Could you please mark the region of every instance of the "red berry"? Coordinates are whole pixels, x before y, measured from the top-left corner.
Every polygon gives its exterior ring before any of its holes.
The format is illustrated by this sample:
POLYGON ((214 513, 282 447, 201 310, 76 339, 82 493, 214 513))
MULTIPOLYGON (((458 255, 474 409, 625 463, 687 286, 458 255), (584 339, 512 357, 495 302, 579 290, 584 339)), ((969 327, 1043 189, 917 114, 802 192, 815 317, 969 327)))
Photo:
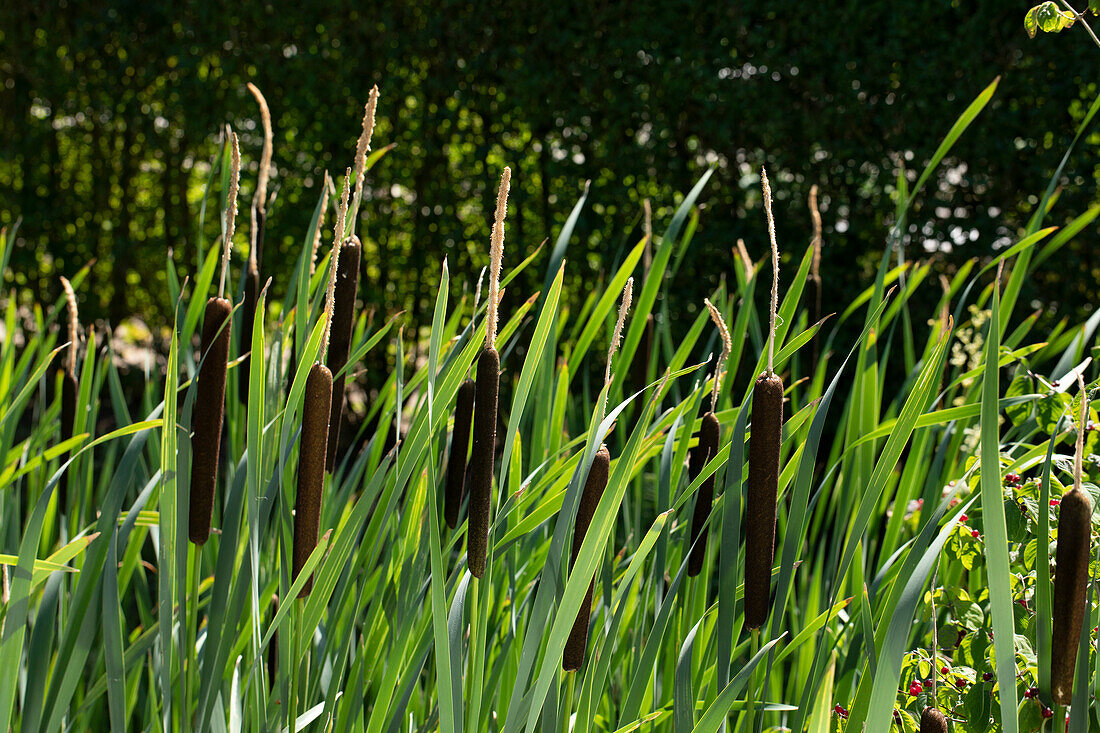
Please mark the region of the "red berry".
POLYGON ((960 689, 965 688, 967 684, 967 680, 963 678, 959 677, 960 678, 956 678, 955 685, 960 689))
POLYGON ((923 688, 920 682, 914 680, 910 685, 908 690, 908 694, 912 697, 917 697, 923 692, 923 688))
POLYGON ((1044 719, 1048 719, 1052 717, 1053 713, 1052 709, 1044 705, 1043 705, 1041 709, 1041 715, 1044 719))
POLYGON ((971 536, 974 538, 979 538, 980 536, 980 532, 976 529, 971 531, 971 536))
POLYGON ((836 715, 843 719, 847 719, 849 716, 849 711, 838 703, 834 706, 834 711, 836 715))
POLYGON ((1057 506, 1060 504, 1060 500, 1058 499, 1051 499, 1049 502, 1050 506, 1055 507, 1053 506, 1057 506))
POLYGON ((943 666, 940 670, 942 674, 946 674, 945 675, 949 673, 949 669, 947 666, 943 666))
POLYGON ((982 679, 987 682, 992 680, 993 678, 993 674, 989 672, 985 672, 987 673, 983 673, 982 679))
POLYGON ((964 514, 963 514, 959 516, 959 521, 965 523, 968 519, 968 515, 964 514))

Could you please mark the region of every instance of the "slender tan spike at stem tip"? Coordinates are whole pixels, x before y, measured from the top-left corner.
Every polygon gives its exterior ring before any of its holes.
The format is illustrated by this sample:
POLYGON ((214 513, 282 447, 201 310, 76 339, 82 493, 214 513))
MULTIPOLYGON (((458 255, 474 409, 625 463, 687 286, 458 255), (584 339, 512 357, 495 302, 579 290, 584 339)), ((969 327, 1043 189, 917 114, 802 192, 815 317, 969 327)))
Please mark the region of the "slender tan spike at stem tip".
POLYGON ((719 330, 723 345, 723 350, 715 368, 714 384, 711 399, 711 413, 715 412, 718 397, 720 393, 721 383, 724 373, 724 368, 732 350, 732 340, 728 329, 720 312, 708 299, 704 299, 704 303, 708 310, 712 320, 719 330))
POLYGON ((365 170, 366 158, 369 151, 375 123, 375 115, 379 92, 378 86, 374 85, 371 90, 364 111, 361 134, 357 142, 355 161, 355 191, 356 201, 359 201, 365 176, 365 170))
POLYGON ((259 105, 262 125, 264 132, 264 141, 261 156, 257 187, 254 199, 254 204, 258 209, 261 215, 266 213, 266 202, 267 192, 273 148, 273 136, 271 116, 267 102, 262 93, 253 83, 249 82, 247 86, 259 105))
POLYGON ((332 320, 335 304, 335 297, 336 283, 338 275, 339 257, 342 246, 341 240, 335 240, 330 257, 330 263, 328 281, 326 292, 325 311, 326 322, 323 346, 318 359, 324 361, 327 355, 331 331, 332 320))
POLYGON ((617 319, 609 348, 605 373, 605 386, 611 382, 611 375, 612 357, 617 350, 621 343, 622 332, 627 314, 632 302, 633 277, 630 277, 624 287, 622 299, 617 319))
POLYGON ((334 299, 330 325, 332 335, 326 359, 326 364, 334 376, 328 436, 328 449, 326 469, 330 473, 334 470, 345 395, 344 391, 346 375, 341 373, 348 362, 355 316, 355 309, 362 247, 359 239, 353 235, 346 238, 340 249, 339 266, 333 293, 334 299))
POLYGON ((774 220, 772 210, 772 196, 770 184, 767 176, 766 169, 761 167, 761 179, 765 210, 772 253, 773 269, 773 282, 771 294, 770 324, 768 342, 768 354, 767 373, 770 375, 774 373, 773 368, 775 327, 777 307, 779 258, 776 240, 774 220))
POLYGON ((343 242, 347 215, 352 169, 348 167, 345 174, 345 178, 336 220, 334 224, 334 245, 338 245, 343 242))
POLYGON ((752 259, 749 255, 743 239, 739 238, 737 241, 737 250, 746 274, 746 278, 751 278, 755 269, 752 259))
POLYGON ((218 298, 223 298, 227 275, 228 265, 230 257, 231 246, 237 212, 237 198, 239 189, 240 159, 239 140, 236 133, 232 133, 231 175, 229 191, 225 213, 225 232, 218 298))
POLYGON ((330 190, 332 186, 331 179, 327 171, 324 174, 323 185, 322 200, 310 258, 310 263, 309 272, 311 277, 315 273, 316 259, 318 249, 321 242, 321 235, 324 224, 325 216, 329 200, 330 190))
POLYGON ((926 707, 921 716, 919 729, 920 733, 948 733, 948 727, 946 718, 942 712, 933 707, 926 707))
POLYGON ((487 308, 486 348, 495 348, 495 341, 497 329, 499 298, 499 276, 502 258, 504 237, 504 223, 510 186, 511 170, 506 166, 503 170, 497 197, 494 221, 491 234, 491 249, 489 290, 487 308))
POLYGON ((1077 381, 1081 397, 1081 408, 1077 425, 1077 434, 1075 450, 1073 481, 1073 488, 1080 490, 1082 484, 1084 445, 1088 422, 1088 391, 1082 375, 1083 370, 1077 372, 1077 381))
POLYGON ((818 187, 816 184, 811 187, 809 195, 809 205, 813 226, 813 257, 811 261, 811 275, 820 276, 820 266, 822 235, 822 221, 818 205, 818 187))
POLYGON ((80 329, 76 297, 70 281, 62 275, 60 279, 66 298, 68 313, 68 333, 70 345, 67 351, 66 362, 66 367, 69 372, 75 374, 77 351, 79 340, 80 329))

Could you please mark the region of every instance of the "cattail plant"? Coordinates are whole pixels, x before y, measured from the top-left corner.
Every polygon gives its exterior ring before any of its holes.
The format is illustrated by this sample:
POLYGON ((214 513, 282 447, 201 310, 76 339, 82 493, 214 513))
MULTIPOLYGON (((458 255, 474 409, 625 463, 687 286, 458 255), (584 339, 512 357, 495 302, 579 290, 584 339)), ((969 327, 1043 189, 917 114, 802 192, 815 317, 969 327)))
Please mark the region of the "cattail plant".
MULTIPOLYGON (((62 373, 61 404, 61 437, 64 442, 74 436, 79 386, 75 373, 80 332, 79 317, 75 293, 69 280, 62 276, 61 281, 66 298, 67 308, 69 347, 66 352, 66 358, 62 373)), ((71 482, 71 471, 67 471, 58 498, 58 509, 61 514, 67 514, 67 505, 71 482)), ((62 464, 68 459, 69 452, 61 457, 62 464)))
MULTIPOLYGON (((303 407, 303 418, 297 475, 292 556, 292 581, 296 579, 306 564, 318 541, 322 495, 329 428, 329 417, 333 388, 332 373, 323 361, 322 356, 311 367, 307 377, 303 407)), ((331 255, 325 314, 326 321, 324 350, 328 349, 334 306, 336 285, 341 249, 340 240, 336 240, 331 255)), ((312 588, 312 575, 301 588, 298 598, 306 598, 312 588)), ((341 213, 346 213, 346 194, 341 213)), ((337 233, 342 234, 342 228, 337 224, 337 233)))
POLYGON ((475 397, 475 382, 466 378, 459 387, 456 400, 452 438, 447 468, 444 502, 444 517, 447 524, 451 529, 455 528, 459 521, 465 486, 465 478, 471 426, 475 397))
MULTIPOLYGON (((610 469, 610 454, 606 445, 601 445, 594 456, 581 496, 575 519, 570 562, 570 571, 574 566, 601 498, 608 482, 610 469)), ((590 583, 569 635, 564 649, 562 667, 564 671, 576 671, 583 665, 586 649, 594 585, 594 578, 590 583)), ((632 298, 633 278, 629 278, 625 286, 621 304, 608 353, 604 384, 605 394, 611 382, 611 363, 614 354, 620 344, 623 329, 632 298)))
POLYGON ((948 727, 946 718, 943 713, 934 707, 926 707, 921 715, 919 729, 920 733, 948 733, 948 727))
POLYGON ((339 266, 335 288, 335 299, 331 327, 331 339, 326 362, 331 374, 337 375, 333 387, 330 409, 326 470, 331 473, 334 469, 345 396, 345 375, 340 373, 346 366, 350 352, 362 247, 360 241, 354 234, 345 239, 340 247, 339 266))
POLYGON ((201 341, 201 365, 198 376, 192 426, 192 464, 189 509, 189 539, 200 547, 210 536, 215 488, 221 443, 221 432, 224 414, 225 390, 231 328, 231 303, 224 295, 237 207, 237 196, 239 188, 240 157, 238 136, 234 133, 231 138, 232 148, 230 188, 225 213, 225 232, 218 297, 208 298, 204 313, 201 341))
POLYGON ((746 279, 751 279, 755 271, 755 266, 748 252, 743 239, 738 238, 737 242, 736 253, 744 271, 746 279))
POLYGON ((241 404, 247 405, 250 370, 250 356, 251 340, 260 288, 259 263, 262 252, 266 222, 267 189, 269 180, 273 146, 273 135, 270 111, 265 98, 254 84, 248 82, 247 87, 259 105, 264 138, 259 167, 257 187, 251 205, 250 249, 244 276, 244 297, 241 313, 240 353, 246 354, 238 367, 238 394, 241 404))
POLYGON ((778 292, 778 251, 771 205, 771 191, 766 171, 762 169, 762 188, 772 254, 773 276, 771 299, 767 368, 756 380, 754 386, 748 461, 749 467, 745 516, 746 532, 746 564, 744 590, 746 627, 757 629, 766 622, 770 603, 770 586, 774 549, 783 410, 784 382, 773 370, 775 329, 778 292))
POLYGON ((488 540, 491 486, 493 477, 500 365, 500 358, 496 346, 499 298, 499 277, 503 249, 505 216, 511 176, 510 168, 505 167, 500 181, 491 236, 490 274, 486 321, 487 326, 485 344, 478 358, 475 393, 475 410, 473 428, 473 440, 470 464, 470 499, 468 509, 467 562, 472 576, 482 578, 485 572, 488 540))
POLYGON ((1060 705, 1071 704, 1074 675, 1081 631, 1086 609, 1086 593, 1089 577, 1090 541, 1092 505, 1089 497, 1081 488, 1085 434, 1088 415, 1087 393, 1082 377, 1078 372, 1078 382, 1081 392, 1081 410, 1077 428, 1077 439, 1072 488, 1062 496, 1058 509, 1058 530, 1052 611, 1053 619, 1050 678, 1054 702, 1060 705))
MULTIPOLYGON (((820 268, 822 237, 822 221, 818 205, 818 187, 815 183, 810 189, 808 203, 813 225, 813 237, 812 242, 813 252, 808 280, 809 287, 810 325, 817 323, 821 319, 822 284, 820 273, 820 268)), ((812 341, 813 364, 816 365, 819 357, 819 335, 815 334, 812 341)))
MULTIPOLYGON (((719 330, 724 347, 715 370, 710 409, 702 418, 698 444, 689 459, 689 475, 693 482, 704 466, 717 455, 720 439, 720 425, 715 413, 718 398, 720 394, 723 371, 732 349, 732 341, 722 315, 707 298, 704 302, 714 323, 719 330)), ((701 572, 706 554, 708 530, 705 525, 710 515, 713 499, 715 478, 713 474, 704 480, 698 491, 694 508, 690 532, 688 573, 692 578, 701 572)))

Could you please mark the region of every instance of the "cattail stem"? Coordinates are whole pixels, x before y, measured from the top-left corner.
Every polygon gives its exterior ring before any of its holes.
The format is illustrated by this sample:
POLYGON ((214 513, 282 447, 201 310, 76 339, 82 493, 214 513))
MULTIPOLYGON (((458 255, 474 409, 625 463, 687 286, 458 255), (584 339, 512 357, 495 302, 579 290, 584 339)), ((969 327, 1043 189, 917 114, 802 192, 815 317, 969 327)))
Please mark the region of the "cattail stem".
MULTIPOLYGON (((574 566, 596 510, 607 484, 609 477, 610 454, 606 446, 602 445, 596 453, 583 488, 575 520, 570 563, 570 571, 574 566)), ((564 649, 562 667, 564 671, 577 671, 582 666, 585 656, 594 587, 594 578, 589 586, 572 628, 564 649)))
POLYGON ((346 366, 350 353, 362 247, 358 238, 353 235, 341 245, 334 290, 330 340, 326 363, 331 373, 337 375, 333 387, 330 411, 326 470, 331 473, 334 469, 345 396, 345 375, 340 373, 346 366))
POLYGON ((491 488, 495 470, 494 466, 500 363, 499 354, 495 348, 489 347, 483 349, 478 359, 475 393, 475 407, 473 427, 473 442, 470 461, 470 498, 468 510, 467 562, 472 576, 482 578, 485 572, 487 555, 491 488))
MULTIPOLYGON (((328 431, 329 407, 331 403, 333 384, 331 371, 324 364, 314 363, 308 375, 305 390, 295 505, 293 550, 292 555, 292 581, 296 580, 316 546, 318 539, 328 431)), ((313 580, 310 576, 299 593, 299 598, 308 597, 313 580)))
MULTIPOLYGON (((267 663, 268 686, 270 691, 274 688, 278 672, 279 650, 279 637, 277 629, 272 634, 268 647, 266 663, 267 663)), ((277 616, 279 608, 279 598, 277 594, 272 594, 271 617, 272 621, 277 616)))
POLYGON ((464 493, 467 458, 475 398, 475 384, 473 380, 465 379, 458 389, 454 418, 454 425, 447 469, 444 502, 444 518, 450 528, 454 529, 459 521, 464 493))
POLYGON ((202 363, 199 371, 192 425, 192 463, 189 512, 189 539, 198 546, 204 544, 210 535, 214 497, 221 443, 221 433, 224 413, 225 391, 231 327, 231 303, 223 298, 209 298, 204 313, 201 346, 202 363))
MULTIPOLYGON (((820 273, 820 267, 822 240, 822 221, 818 205, 818 187, 815 183, 811 188, 809 196, 809 205, 813 226, 813 238, 812 243, 813 253, 808 281, 810 286, 809 294, 811 311, 810 322, 811 326, 821 319, 822 284, 820 273)), ((819 334, 815 334, 812 343, 813 364, 817 364, 819 353, 819 334)))
MULTIPOLYGON (((697 493, 690 530, 688 575, 695 578, 701 571, 705 560, 708 529, 705 525, 710 515, 713 502, 715 477, 713 473, 702 482, 697 493)), ((693 483, 704 466, 717 455, 720 439, 720 424, 713 412, 707 412, 702 420, 698 445, 689 458, 689 475, 693 483)))
POLYGON ((781 440, 783 417, 783 380, 777 374, 761 374, 754 384, 750 439, 748 458, 749 468, 745 517, 746 531, 746 563, 744 593, 746 626, 754 629, 763 626, 767 619, 770 603, 770 587, 774 550, 781 440))

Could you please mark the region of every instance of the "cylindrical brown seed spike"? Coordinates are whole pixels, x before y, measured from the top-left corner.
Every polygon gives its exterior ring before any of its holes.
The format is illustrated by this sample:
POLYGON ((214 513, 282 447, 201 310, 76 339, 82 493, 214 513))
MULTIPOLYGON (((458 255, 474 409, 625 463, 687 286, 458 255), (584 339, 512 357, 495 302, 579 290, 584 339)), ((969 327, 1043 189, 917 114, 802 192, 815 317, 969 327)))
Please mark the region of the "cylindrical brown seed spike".
POLYGON ((1071 705, 1074 674, 1086 602, 1086 593, 1089 576, 1091 503, 1087 493, 1074 487, 1062 497, 1058 511, 1058 530, 1053 598, 1053 624, 1051 666, 1051 683, 1054 702, 1060 705, 1071 705))
POLYGON ((203 545, 210 534, 224 410, 227 365, 231 332, 231 303, 225 298, 209 298, 205 308, 201 341, 201 352, 202 363, 198 376, 192 424, 192 462, 189 513, 189 538, 194 544, 203 545))
MULTIPOLYGON (((61 405, 61 422, 62 440, 67 440, 73 437, 74 432, 79 386, 75 375, 70 370, 64 370, 62 378, 61 405)), ((67 514, 68 495, 71 484, 71 468, 66 471, 60 492, 58 496, 58 507, 61 514, 67 514)), ((68 452, 61 457, 62 462, 68 460, 70 454, 68 452)))
POLYGON ((458 389, 454 418, 454 426, 447 469, 444 502, 444 517, 447 524, 451 529, 455 528, 459 521, 461 506, 464 496, 466 466, 475 396, 475 384, 473 380, 465 379, 458 389))
POLYGON ((744 593, 746 627, 757 628, 765 624, 769 612, 771 575, 774 553, 778 482, 783 412, 783 380, 777 375, 764 373, 754 383, 750 439, 748 457, 749 468, 745 516, 746 534, 746 563, 744 593))
MULTIPOLYGON (((311 368, 307 377, 304 400, 300 450, 297 478, 294 525, 292 582, 296 579, 316 546, 319 534, 322 491, 325 469, 326 448, 328 437, 328 419, 333 387, 332 372, 324 365, 316 362, 311 368)), ((298 598, 306 598, 312 588, 313 577, 309 577, 300 592, 298 598)))
POLYGON ((471 574, 477 578, 483 577, 485 571, 488 539, 491 488, 494 472, 494 462, 500 365, 499 354, 495 348, 484 348, 478 359, 475 395, 475 408, 473 428, 473 441, 470 462, 470 475, 467 544, 468 564, 471 574))
MULTIPOLYGON (((245 271, 244 294, 243 304, 241 309, 242 319, 239 351, 243 354, 250 352, 256 308, 259 296, 259 279, 258 266, 250 259, 245 271)), ((244 360, 237 366, 238 374, 238 391, 239 399, 242 405, 247 405, 250 367, 250 356, 246 356, 244 360)))
POLYGON ((947 721, 943 713, 934 707, 926 707, 921 716, 919 729, 920 733, 948 733, 947 721))
MULTIPOLYGON (((610 455, 606 446, 601 446, 595 455, 583 489, 575 521, 570 564, 571 571, 576 560, 609 478, 610 455)), ((578 613, 564 649, 562 667, 564 671, 574 671, 581 668, 585 656, 594 587, 594 579, 590 584, 581 607, 578 613)))
MULTIPOLYGON (((334 303, 330 341, 326 362, 331 374, 338 374, 345 366, 349 357, 354 319, 354 309, 358 283, 361 254, 361 245, 356 238, 341 245, 334 295, 334 303)), ((345 375, 339 375, 333 386, 330 411, 326 471, 332 472, 335 465, 344 400, 345 375)))
MULTIPOLYGON (((701 572, 706 553, 708 530, 704 525, 709 517, 713 501, 714 483, 714 473, 701 484, 697 494, 693 515, 690 534, 690 553, 688 567, 688 575, 694 577, 701 572)), ((720 425, 713 412, 707 412, 702 419, 699 442, 695 451, 691 453, 689 472, 693 482, 703 467, 717 455, 720 438, 720 425)))

